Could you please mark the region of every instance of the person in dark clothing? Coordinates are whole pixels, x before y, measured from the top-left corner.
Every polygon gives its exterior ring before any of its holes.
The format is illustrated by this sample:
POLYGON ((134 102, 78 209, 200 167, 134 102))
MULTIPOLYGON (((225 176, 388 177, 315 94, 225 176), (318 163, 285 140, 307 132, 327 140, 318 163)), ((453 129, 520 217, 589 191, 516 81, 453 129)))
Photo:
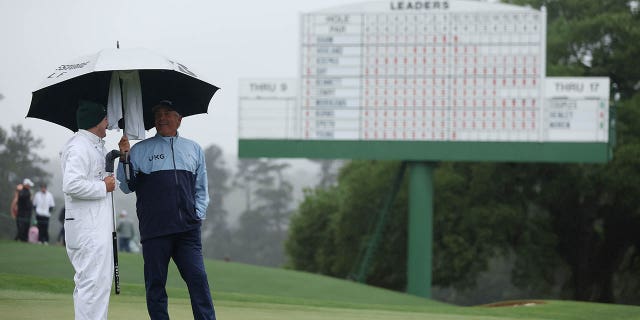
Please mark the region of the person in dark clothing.
POLYGON ((30 188, 34 185, 32 181, 27 178, 22 183, 23 188, 18 192, 17 208, 18 210, 16 219, 17 223, 17 233, 16 240, 24 242, 28 242, 28 234, 31 223, 33 207, 30 188))
POLYGON ((11 215, 14 220, 15 220, 16 226, 16 234, 14 238, 15 241, 19 240, 18 239, 18 234, 17 230, 19 230, 19 222, 17 218, 18 210, 17 204, 18 200, 18 197, 20 192, 23 188, 22 184, 18 184, 15 189, 14 192, 13 198, 11 202, 11 215))
POLYGON ((168 310, 168 296, 165 288, 169 262, 173 260, 188 288, 194 319, 216 319, 202 254, 201 228, 209 201, 206 166, 203 150, 197 143, 178 135, 177 129, 180 125, 182 117, 170 101, 161 101, 153 110, 157 134, 130 147, 127 137, 123 136, 119 143, 120 154, 130 151, 130 181, 125 181, 123 158, 118 166, 117 176, 121 183, 120 188, 125 193, 135 192, 137 199, 136 203, 144 264, 144 272, 147 306, 150 319, 169 319, 168 310))
POLYGON ((64 247, 65 243, 65 232, 64 228, 65 212, 65 207, 63 206, 59 214, 58 219, 61 225, 61 229, 60 230, 57 238, 57 242, 62 244, 64 247))

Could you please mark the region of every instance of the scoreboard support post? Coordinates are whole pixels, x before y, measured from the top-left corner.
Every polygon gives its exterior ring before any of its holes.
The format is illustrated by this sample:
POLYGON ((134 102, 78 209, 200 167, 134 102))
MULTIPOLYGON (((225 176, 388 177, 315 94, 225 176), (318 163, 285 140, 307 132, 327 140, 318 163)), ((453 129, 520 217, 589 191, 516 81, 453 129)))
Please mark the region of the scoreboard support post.
POLYGON ((409 162, 409 204, 407 268, 407 293, 427 298, 431 297, 432 268, 433 220, 433 179, 434 163, 428 162, 409 162))

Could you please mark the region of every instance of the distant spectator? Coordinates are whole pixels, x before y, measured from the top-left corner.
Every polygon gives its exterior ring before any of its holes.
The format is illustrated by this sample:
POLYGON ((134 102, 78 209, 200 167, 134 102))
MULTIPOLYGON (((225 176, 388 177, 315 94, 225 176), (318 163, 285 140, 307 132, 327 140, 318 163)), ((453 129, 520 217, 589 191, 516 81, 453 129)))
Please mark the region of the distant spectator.
POLYGON ((18 184, 17 186, 16 184, 16 189, 14 190, 14 194, 11 203, 11 210, 10 208, 12 218, 15 220, 17 216, 18 210, 17 206, 18 196, 19 192, 21 191, 23 187, 22 184, 18 184))
POLYGON ((30 188, 35 185, 30 179, 26 178, 22 184, 23 188, 18 192, 17 207, 17 219, 16 217, 17 225, 17 240, 24 242, 28 242, 28 238, 29 228, 31 223, 33 207, 30 188))
POLYGON ((125 252, 131 252, 130 246, 130 242, 133 238, 135 234, 135 228, 133 224, 127 217, 127 210, 122 210, 120 214, 120 220, 117 227, 118 236, 118 240, 119 250, 125 252))
POLYGON ((61 225, 61 229, 60 230, 57 238, 57 242, 63 245, 64 247, 65 243, 65 230, 64 226, 65 216, 65 207, 63 206, 59 214, 58 219, 61 225))
POLYGON ((35 207, 37 225, 39 233, 38 240, 41 244, 45 244, 45 245, 49 243, 49 222, 53 208, 55 207, 55 204, 53 196, 47 189, 46 184, 40 184, 40 191, 34 195, 33 204, 35 207))

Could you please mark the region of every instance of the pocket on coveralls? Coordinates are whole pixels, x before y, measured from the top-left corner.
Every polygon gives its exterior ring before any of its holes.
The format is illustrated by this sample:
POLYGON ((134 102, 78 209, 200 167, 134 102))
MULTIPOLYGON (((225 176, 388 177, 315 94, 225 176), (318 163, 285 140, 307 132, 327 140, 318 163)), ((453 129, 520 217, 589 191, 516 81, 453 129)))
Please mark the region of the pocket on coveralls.
POLYGON ((83 246, 89 240, 91 227, 89 226, 93 225, 92 220, 93 220, 91 214, 83 216, 78 215, 76 210, 67 210, 65 214, 66 215, 64 224, 65 232, 65 238, 66 246, 71 249, 77 249, 83 246))

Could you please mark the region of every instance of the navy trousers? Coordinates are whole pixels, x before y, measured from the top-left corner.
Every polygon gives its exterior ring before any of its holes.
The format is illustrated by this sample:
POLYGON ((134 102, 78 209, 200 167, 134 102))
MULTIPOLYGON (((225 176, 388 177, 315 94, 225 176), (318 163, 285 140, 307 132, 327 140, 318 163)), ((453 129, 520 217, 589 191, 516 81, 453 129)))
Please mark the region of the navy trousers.
POLYGON ((166 283, 169 260, 173 260, 187 286, 189 292, 194 319, 215 320, 215 312, 208 284, 207 276, 203 261, 200 231, 199 228, 190 231, 144 240, 142 246, 147 307, 151 320, 169 319, 168 310, 168 299, 165 287, 166 283))

